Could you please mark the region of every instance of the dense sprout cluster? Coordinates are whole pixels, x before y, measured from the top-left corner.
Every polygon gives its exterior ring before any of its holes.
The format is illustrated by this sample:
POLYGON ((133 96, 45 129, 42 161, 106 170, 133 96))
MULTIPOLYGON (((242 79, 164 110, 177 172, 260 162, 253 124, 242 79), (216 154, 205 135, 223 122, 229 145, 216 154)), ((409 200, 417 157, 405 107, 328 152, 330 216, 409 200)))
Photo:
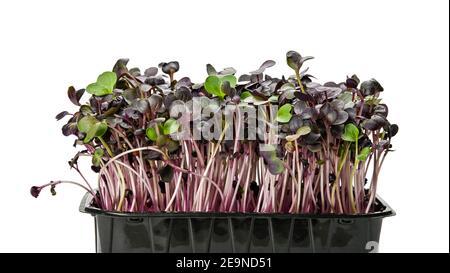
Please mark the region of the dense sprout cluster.
POLYGON ((398 132, 398 126, 387 121, 388 107, 379 99, 383 88, 375 79, 362 82, 354 75, 339 83, 331 82, 319 85, 303 66, 311 57, 304 57, 293 50, 286 54, 287 65, 294 71, 294 76, 277 78, 264 73, 276 63, 270 60, 266 61, 256 70, 238 77, 232 67, 218 71, 209 63, 206 68, 208 76, 202 84, 194 84, 189 77, 174 78, 180 67, 178 62, 161 63, 158 67, 151 67, 142 72, 137 68, 127 68, 128 59, 119 59, 111 71, 102 73, 95 82, 82 89, 68 88, 68 95, 71 102, 79 107, 76 113, 62 112, 56 116, 58 120, 70 116, 62 129, 63 134, 76 136, 74 146, 84 146, 69 163, 83 178, 86 185, 69 181, 56 181, 30 189, 35 198, 43 188, 49 186, 55 195, 55 185, 62 183, 73 183, 83 187, 93 195, 93 205, 105 210, 134 212, 189 211, 312 213, 368 213, 374 210, 378 176, 386 155, 391 151, 391 138, 398 132), (85 179, 78 167, 79 156, 92 157, 92 170, 98 173, 98 189, 94 190, 85 179), (85 104, 79 103, 85 92, 90 96, 85 104), (194 115, 199 106, 201 110, 199 115, 194 115), (217 137, 212 137, 213 126, 217 137), (195 129, 201 132, 198 136, 195 129))

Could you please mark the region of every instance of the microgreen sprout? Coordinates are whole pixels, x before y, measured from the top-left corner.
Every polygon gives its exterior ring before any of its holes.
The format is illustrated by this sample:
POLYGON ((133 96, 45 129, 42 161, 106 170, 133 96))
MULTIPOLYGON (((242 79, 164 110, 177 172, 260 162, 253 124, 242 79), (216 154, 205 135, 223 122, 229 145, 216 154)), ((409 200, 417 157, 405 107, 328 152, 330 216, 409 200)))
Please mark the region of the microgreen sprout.
POLYGON ((164 62, 141 73, 139 68, 127 68, 128 59, 119 59, 111 71, 106 71, 84 89, 68 88, 68 99, 79 109, 73 113, 64 111, 56 116, 57 120, 68 118, 62 129, 64 136, 75 136, 75 147, 83 147, 68 163, 76 171, 84 182, 56 181, 31 188, 31 195, 37 198, 43 188, 49 187, 52 194, 56 194, 55 187, 61 184, 71 184, 81 187, 93 196, 92 206, 108 211, 139 212, 173 211, 287 213, 320 213, 357 214, 373 212, 379 175, 386 156, 391 150, 391 138, 398 133, 398 126, 387 121, 388 108, 379 97, 384 88, 374 79, 361 82, 355 74, 340 83, 328 82, 320 84, 302 68, 304 63, 313 57, 303 57, 294 50, 286 54, 287 65, 294 71, 294 76, 277 78, 267 75, 265 71, 276 64, 271 60, 265 61, 257 69, 238 77, 234 68, 229 67, 219 71, 210 64, 206 66, 207 75, 204 82, 195 84, 187 77, 176 77, 180 67, 178 62, 164 62), (98 173, 98 183, 94 190, 78 168, 78 159, 83 155, 91 158, 92 170, 98 173))

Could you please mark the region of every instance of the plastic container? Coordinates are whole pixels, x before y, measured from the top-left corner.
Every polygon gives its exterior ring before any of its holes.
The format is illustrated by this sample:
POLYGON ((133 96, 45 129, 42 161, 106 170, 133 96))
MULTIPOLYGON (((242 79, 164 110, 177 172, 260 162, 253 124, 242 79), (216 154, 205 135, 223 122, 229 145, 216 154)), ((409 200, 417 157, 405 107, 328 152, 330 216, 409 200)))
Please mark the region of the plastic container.
POLYGON ((383 217, 396 215, 394 211, 381 199, 377 197, 377 212, 363 215, 347 215, 325 214, 318 215, 304 214, 270 214, 248 213, 125 213, 104 211, 90 206, 91 198, 87 193, 80 204, 80 211, 94 216, 95 220, 96 244, 96 251, 100 253, 109 252, 184 253, 300 253, 341 252, 377 252, 383 217))

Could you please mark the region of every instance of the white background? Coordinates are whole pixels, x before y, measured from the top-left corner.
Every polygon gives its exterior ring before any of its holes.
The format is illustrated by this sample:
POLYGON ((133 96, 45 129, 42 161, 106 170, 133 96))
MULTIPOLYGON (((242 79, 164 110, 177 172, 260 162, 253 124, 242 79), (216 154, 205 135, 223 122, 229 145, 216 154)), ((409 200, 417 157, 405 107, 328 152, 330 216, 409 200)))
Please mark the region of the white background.
MULTIPOLYGON (((36 200, 29 195, 29 186, 57 179, 78 179, 76 173, 70 171, 67 162, 76 151, 72 146, 73 139, 64 137, 59 130, 64 122, 55 122, 54 115, 63 110, 76 110, 66 97, 67 86, 72 85, 81 88, 94 81, 97 75, 111 68, 117 58, 128 57, 131 65, 144 69, 164 61, 178 60, 182 64, 178 76, 188 75, 196 82, 203 81, 206 74, 205 63, 212 63, 218 68, 233 66, 243 73, 256 69, 265 59, 274 59, 278 64, 268 72, 273 75, 290 74, 289 68, 285 64, 285 53, 292 49, 317 58, 308 64, 320 82, 344 80, 346 76, 355 73, 362 79, 377 78, 385 88, 384 99, 390 107, 390 120, 400 125, 400 132, 394 140, 395 152, 387 158, 380 180, 379 194, 398 212, 397 216, 384 220, 380 248, 381 252, 449 252, 449 171, 448 167, 449 67, 449 25, 448 0, 307 1, 236 1, 232 0, 222 1, 81 1, 30 1, 0 1, 0 252, 94 252, 94 225, 91 216, 78 213, 78 204, 84 192, 71 186, 57 188, 58 194, 53 198, 47 190, 36 200)), ((95 178, 85 163, 89 179, 93 182, 95 178)))

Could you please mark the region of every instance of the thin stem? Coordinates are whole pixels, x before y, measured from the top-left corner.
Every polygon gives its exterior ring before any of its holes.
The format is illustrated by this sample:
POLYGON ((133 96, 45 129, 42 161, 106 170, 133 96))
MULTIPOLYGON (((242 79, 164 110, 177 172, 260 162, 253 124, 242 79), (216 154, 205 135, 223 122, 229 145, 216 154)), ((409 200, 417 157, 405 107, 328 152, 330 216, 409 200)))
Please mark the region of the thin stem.
POLYGON ((117 164, 115 164, 120 183, 120 197, 119 202, 117 208, 118 211, 121 211, 125 197, 126 188, 126 184, 124 176, 120 167, 117 166, 117 164))
POLYGON ((353 166, 352 171, 350 177, 349 183, 348 192, 349 195, 351 208, 353 213, 356 213, 356 206, 353 193, 353 179, 355 175, 355 173, 358 167, 359 162, 358 159, 358 140, 356 140, 355 143, 355 157, 353 166))
POLYGON ((56 181, 52 181, 46 184, 37 187, 41 190, 45 188, 46 187, 51 186, 55 186, 59 184, 70 184, 75 185, 82 188, 87 192, 91 194, 91 195, 95 197, 95 193, 88 189, 88 188, 77 182, 62 180, 60 180, 56 181))
MULTIPOLYGON (((335 207, 335 194, 338 190, 337 189, 339 182, 341 173, 343 166, 348 154, 350 146, 350 144, 347 144, 345 150, 345 151, 343 156, 339 158, 339 161, 336 176, 333 186, 332 191, 331 202, 332 208, 331 206, 332 211, 332 213, 335 207)), ((337 194, 338 200, 339 205, 341 213, 343 212, 342 206, 340 200, 339 194, 337 194)))
MULTIPOLYGON (((181 183, 182 179, 182 175, 180 173, 177 181, 176 187, 172 196, 172 197, 168 203, 165 209, 165 211, 168 211, 170 207, 174 201, 177 193, 179 190, 181 183)), ((181 164, 181 166, 182 166, 184 162, 184 157, 181 164)))
POLYGON ((300 87, 302 93, 305 93, 305 90, 303 85, 301 81, 300 74, 299 70, 296 70, 295 72, 297 81, 300 87))
POLYGON ((111 149, 107 143, 105 142, 103 138, 99 136, 100 137, 97 137, 105 148, 110 157, 114 157, 114 154, 113 154, 111 149))

